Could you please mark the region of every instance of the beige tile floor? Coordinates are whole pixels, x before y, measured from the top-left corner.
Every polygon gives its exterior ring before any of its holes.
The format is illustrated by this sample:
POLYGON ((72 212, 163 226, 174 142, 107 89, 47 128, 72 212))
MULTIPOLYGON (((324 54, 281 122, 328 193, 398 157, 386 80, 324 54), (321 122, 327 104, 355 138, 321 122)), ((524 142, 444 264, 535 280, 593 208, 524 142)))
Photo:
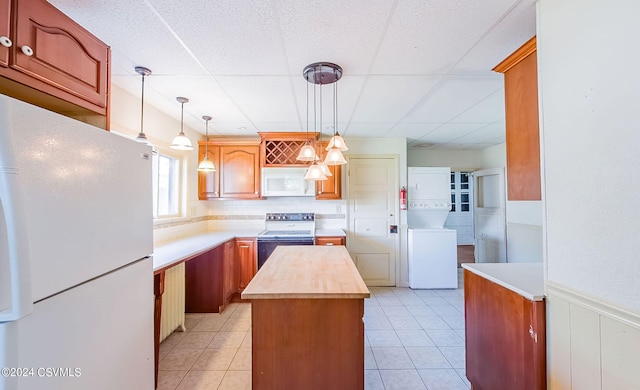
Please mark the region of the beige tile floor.
MULTIPOLYGON (((459 288, 455 290, 413 290, 406 288, 370 288, 372 298, 365 300, 365 390, 469 390, 469 383, 465 378, 463 293, 462 286, 462 270, 459 270, 459 288)), ((186 314, 186 332, 175 332, 160 345, 159 389, 251 389, 251 332, 250 304, 234 304, 222 314, 186 314)))

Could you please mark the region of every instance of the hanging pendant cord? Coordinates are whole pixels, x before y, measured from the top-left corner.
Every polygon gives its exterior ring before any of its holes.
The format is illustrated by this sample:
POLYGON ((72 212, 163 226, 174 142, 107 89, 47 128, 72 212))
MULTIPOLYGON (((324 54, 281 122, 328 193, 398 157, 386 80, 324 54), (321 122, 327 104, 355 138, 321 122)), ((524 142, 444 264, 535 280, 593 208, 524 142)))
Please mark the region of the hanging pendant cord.
POLYGON ((141 118, 140 133, 144 133, 143 127, 144 115, 144 92, 145 88, 144 87, 145 80, 145 76, 146 75, 142 74, 142 83, 141 102, 141 118))

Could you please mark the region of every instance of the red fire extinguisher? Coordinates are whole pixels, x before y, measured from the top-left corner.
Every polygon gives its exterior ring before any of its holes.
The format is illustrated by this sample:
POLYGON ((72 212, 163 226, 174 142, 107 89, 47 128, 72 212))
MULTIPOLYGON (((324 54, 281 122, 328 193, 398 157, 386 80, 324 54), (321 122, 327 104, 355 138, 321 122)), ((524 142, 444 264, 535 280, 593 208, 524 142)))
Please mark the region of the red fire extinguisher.
POLYGON ((405 186, 403 186, 400 191, 400 209, 403 210, 407 210, 407 190, 405 186))

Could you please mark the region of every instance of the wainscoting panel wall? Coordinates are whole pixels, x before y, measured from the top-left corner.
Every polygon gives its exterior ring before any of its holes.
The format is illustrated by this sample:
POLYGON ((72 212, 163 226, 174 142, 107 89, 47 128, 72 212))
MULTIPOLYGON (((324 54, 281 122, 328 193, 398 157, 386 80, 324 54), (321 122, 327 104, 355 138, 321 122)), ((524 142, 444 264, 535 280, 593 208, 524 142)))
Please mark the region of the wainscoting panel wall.
POLYGON ((640 376, 638 372, 640 357, 640 315, 612 305, 596 300, 557 284, 547 282, 547 366, 549 390, 578 389, 582 390, 599 389, 605 390, 624 389, 640 389, 640 376))

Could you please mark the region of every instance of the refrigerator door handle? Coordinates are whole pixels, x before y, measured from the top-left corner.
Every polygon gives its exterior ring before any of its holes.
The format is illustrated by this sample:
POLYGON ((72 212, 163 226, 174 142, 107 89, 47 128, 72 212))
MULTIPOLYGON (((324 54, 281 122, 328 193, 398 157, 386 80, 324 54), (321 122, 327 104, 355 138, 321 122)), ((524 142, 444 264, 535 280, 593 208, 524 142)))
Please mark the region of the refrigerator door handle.
POLYGON ((26 232, 26 218, 23 207, 19 171, 15 166, 14 145, 9 127, 11 123, 11 116, 7 101, 0 103, 0 261, 0 322, 15 321, 31 313, 33 309, 31 283, 30 265, 26 232))

